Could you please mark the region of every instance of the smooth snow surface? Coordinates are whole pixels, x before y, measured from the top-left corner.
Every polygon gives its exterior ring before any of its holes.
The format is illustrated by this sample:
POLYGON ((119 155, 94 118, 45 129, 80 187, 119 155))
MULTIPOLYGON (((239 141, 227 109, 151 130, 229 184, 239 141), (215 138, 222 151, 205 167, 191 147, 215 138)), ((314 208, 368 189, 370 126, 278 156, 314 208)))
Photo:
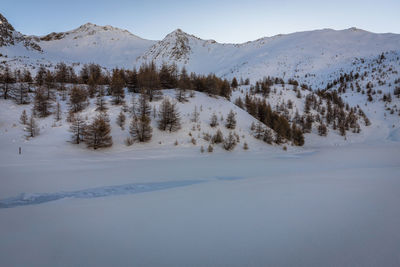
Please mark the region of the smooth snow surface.
MULTIPOLYGON (((23 109, 30 111, 32 105, 18 105, 10 100, 0 100, 0 266, 400 266, 400 145, 399 116, 386 114, 381 102, 369 103, 364 109, 373 125, 362 128, 361 134, 349 134, 346 139, 331 131, 327 137, 319 137, 316 133, 306 134, 306 144, 302 148, 289 146, 285 152, 281 146, 271 146, 251 136, 249 128, 254 118, 228 101, 197 93, 186 104, 178 104, 182 120, 182 129, 176 133, 159 132, 153 119, 153 140, 146 144, 137 144, 127 147, 123 141, 128 135, 128 126, 123 131, 114 123, 121 107, 108 104, 114 144, 112 148, 95 151, 70 143, 69 125, 65 120, 66 102, 61 102, 64 120, 54 124, 54 116, 37 120, 41 133, 28 141, 18 119, 23 109), (213 153, 200 153, 200 146, 207 148, 208 143, 201 138, 201 132, 215 133, 208 125, 211 113, 225 117, 232 108, 238 120, 236 131, 240 134, 241 143, 230 153, 215 145, 213 153), (192 128, 191 115, 195 105, 198 109, 200 130, 192 128), (197 145, 192 145, 189 131, 197 140, 197 145), (249 144, 250 150, 243 150, 243 141, 249 144), (22 155, 18 154, 18 147, 22 147, 22 155)), ((303 104, 296 102, 293 91, 280 89, 285 98, 294 100, 294 105, 301 110, 303 104)), ((359 97, 350 93, 347 100, 362 104, 365 96, 359 97)), ((90 118, 95 114, 93 103, 81 113, 90 118)), ((174 90, 163 90, 164 97, 174 97, 174 90)), ((227 136, 227 130, 219 120, 221 129, 227 136)), ((161 100, 150 104, 158 106, 161 100)), ((240 94, 236 90, 233 99, 240 94)), ((270 101, 278 101, 274 95, 270 101)))
POLYGON ((132 152, 90 154, 67 151, 58 155, 38 154, 29 149, 21 156, 10 150, 1 153, 0 222, 0 262, 2 266, 302 266, 399 266, 400 226, 400 178, 399 143, 389 142, 381 144, 359 144, 305 151, 300 153, 270 152, 227 153, 199 155, 190 150, 181 150, 180 155, 171 156, 153 151, 132 152), (50 202, 37 203, 44 196, 61 198, 50 202), (143 193, 131 194, 130 187, 143 193), (38 205, 20 206, 21 202, 38 205), (62 200, 59 192, 64 192, 62 200))

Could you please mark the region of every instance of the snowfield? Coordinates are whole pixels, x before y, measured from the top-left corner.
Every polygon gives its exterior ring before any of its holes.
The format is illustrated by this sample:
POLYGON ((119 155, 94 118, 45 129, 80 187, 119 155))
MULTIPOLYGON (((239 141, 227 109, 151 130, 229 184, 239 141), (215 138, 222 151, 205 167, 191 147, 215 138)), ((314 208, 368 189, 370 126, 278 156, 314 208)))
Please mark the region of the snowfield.
MULTIPOLYGON (((391 128, 392 123, 398 123, 398 117, 383 118, 383 111, 373 116, 367 111, 373 125, 362 129, 362 135, 350 135, 347 140, 333 133, 326 137, 319 137, 315 134, 306 135, 306 147, 298 148, 289 146, 286 152, 279 146, 271 146, 253 138, 249 132, 249 126, 254 119, 245 112, 222 98, 210 98, 199 92, 189 103, 178 104, 182 119, 182 130, 171 134, 158 131, 153 121, 153 139, 149 144, 125 146, 122 141, 129 135, 126 128, 123 132, 114 122, 121 107, 109 105, 114 144, 112 148, 95 151, 69 143, 68 123, 64 121, 52 128, 53 116, 38 120, 42 134, 27 141, 18 118, 23 109, 30 110, 29 105, 22 106, 1 99, 0 136, 0 262, 2 266, 248 266, 398 266, 400 262, 400 234, 398 230, 400 223, 400 159, 400 134, 397 128, 391 128), (213 107, 225 117, 231 108, 237 113, 238 123, 237 129, 244 138, 232 153, 216 146, 213 153, 200 153, 200 146, 207 144, 197 135, 204 131, 213 131, 207 127, 213 107), (190 141, 191 115, 194 104, 199 108, 201 131, 192 131, 198 142, 195 147, 190 141), (246 151, 242 148, 244 139, 251 148, 246 151), (22 147, 22 154, 18 155, 18 147, 22 147)), ((83 113, 90 117, 95 113, 91 105, 83 113)), ((167 90, 163 95, 172 97, 175 91, 167 90)))
POLYGON ((179 156, 171 156, 166 153, 144 152, 140 153, 126 152, 110 155, 106 153, 84 155, 79 151, 62 155, 44 153, 29 157, 29 149, 22 157, 2 150, 1 157, 0 242, 1 266, 110 266, 294 266, 399 266, 400 235, 398 229, 400 222, 399 196, 400 184, 399 143, 389 142, 384 144, 354 145, 295 153, 250 152, 246 153, 194 155, 182 150, 179 156))

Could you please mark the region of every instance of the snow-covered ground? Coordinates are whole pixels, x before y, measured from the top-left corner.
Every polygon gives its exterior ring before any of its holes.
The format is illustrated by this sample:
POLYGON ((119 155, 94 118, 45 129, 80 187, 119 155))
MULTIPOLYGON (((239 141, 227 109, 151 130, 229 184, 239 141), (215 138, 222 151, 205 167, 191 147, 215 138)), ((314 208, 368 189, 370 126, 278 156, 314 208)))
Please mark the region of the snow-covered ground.
MULTIPOLYGON (((23 109, 30 110, 29 106, 19 106, 10 101, 1 100, 0 135, 0 265, 5 266, 259 266, 398 266, 400 262, 400 234, 398 230, 400 223, 400 142, 399 128, 390 128, 392 123, 398 124, 398 117, 390 117, 385 121, 381 112, 371 118, 372 126, 363 129, 361 137, 351 135, 346 142, 338 136, 319 137, 315 134, 306 135, 306 145, 302 148, 289 147, 287 152, 280 146, 270 146, 251 137, 249 127, 253 118, 227 101, 198 93, 187 104, 179 104, 184 129, 175 134, 163 133, 154 128, 151 144, 126 146, 122 142, 128 135, 128 129, 122 130, 114 123, 120 107, 109 105, 114 145, 111 149, 95 151, 69 143, 68 124, 63 120, 62 124, 52 128, 53 116, 39 120, 41 135, 27 141, 17 118, 23 109), (199 147, 207 144, 197 135, 204 131, 214 131, 207 126, 212 109, 225 116, 231 108, 237 113, 238 123, 237 130, 249 144, 250 150, 243 150, 241 142, 232 153, 217 147, 213 153, 200 153, 199 147), (198 142, 194 147, 188 135, 192 125, 190 121, 193 105, 197 105, 200 112, 201 131, 192 131, 198 142), (21 145, 22 155, 17 153, 21 145), (180 145, 173 145, 176 139, 180 145)), ((83 112, 90 117, 94 114, 93 107, 89 107, 83 112)), ((167 96, 174 96, 172 90, 163 92, 167 96)))
POLYGON ((4 266, 246 266, 399 266, 400 235, 398 229, 400 222, 400 180, 399 143, 388 141, 387 143, 354 145, 308 150, 300 153, 280 152, 254 152, 198 155, 183 149, 179 155, 170 156, 168 151, 121 152, 116 154, 71 152, 34 152, 29 148, 21 156, 11 149, 2 150, 0 166, 1 171, 0 204, 0 264, 4 266))

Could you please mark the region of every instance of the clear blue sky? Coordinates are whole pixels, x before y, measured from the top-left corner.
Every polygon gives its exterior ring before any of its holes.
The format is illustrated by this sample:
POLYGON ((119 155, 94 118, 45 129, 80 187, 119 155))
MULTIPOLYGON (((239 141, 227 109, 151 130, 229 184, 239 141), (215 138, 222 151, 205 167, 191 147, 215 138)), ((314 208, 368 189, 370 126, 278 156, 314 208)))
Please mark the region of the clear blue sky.
POLYGON ((400 33, 400 0, 332 0, 328 1, 306 0, 297 1, 293 0, 247 0, 238 1, 234 0, 156 1, 99 0, 95 1, 75 0, 1 0, 0 11, 14 26, 17 30, 25 34, 43 35, 52 32, 67 31, 89 22, 101 25, 110 25, 126 29, 135 34, 144 38, 156 40, 162 39, 165 35, 177 28, 205 39, 213 39, 219 42, 231 42, 238 43, 283 33, 325 28, 342 29, 355 27, 379 33, 386 32, 400 33))

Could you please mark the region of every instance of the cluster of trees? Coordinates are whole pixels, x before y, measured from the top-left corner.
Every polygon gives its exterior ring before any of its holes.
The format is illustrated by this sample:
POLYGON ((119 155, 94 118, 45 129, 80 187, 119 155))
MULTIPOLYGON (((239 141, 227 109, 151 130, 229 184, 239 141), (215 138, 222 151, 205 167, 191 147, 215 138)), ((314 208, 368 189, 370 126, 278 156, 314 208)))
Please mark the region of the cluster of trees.
POLYGON ((110 120, 106 112, 99 112, 93 119, 91 123, 87 124, 87 120, 83 118, 80 114, 74 114, 71 119, 71 123, 70 130, 72 134, 71 138, 73 143, 78 144, 84 142, 88 148, 98 149, 99 148, 109 147, 113 145, 111 134, 110 136, 111 131, 110 120))
MULTIPOLYGON (((393 64, 391 66, 390 61, 395 62, 397 65, 398 58, 390 60, 383 53, 376 58, 367 62, 364 58, 354 62, 355 66, 357 62, 362 64, 360 64, 352 71, 348 73, 343 73, 325 86, 327 87, 323 91, 337 91, 338 94, 343 94, 350 90, 367 96, 367 102, 372 102, 376 100, 384 101, 386 109, 391 111, 389 112, 393 115, 397 108, 394 104, 390 109, 387 104, 390 104, 392 100, 392 94, 390 91, 383 95, 382 97, 377 95, 382 95, 382 90, 374 90, 375 85, 384 86, 386 83, 389 88, 393 85, 387 82, 389 74, 397 74, 393 64)), ((399 91, 395 87, 393 91, 393 95, 400 95, 399 91)), ((399 81, 396 79, 394 84, 399 81)), ((399 114, 400 116, 400 109, 399 114)))
MULTIPOLYGON (((193 91, 205 92, 211 95, 219 95, 229 99, 233 90, 241 84, 249 84, 249 80, 239 82, 234 78, 230 81, 216 77, 214 74, 204 75, 189 74, 184 67, 180 71, 176 65, 163 64, 159 69, 154 63, 144 64, 138 69, 127 70, 123 69, 114 69, 109 73, 96 64, 85 64, 77 75, 72 67, 60 62, 52 71, 40 66, 34 78, 28 70, 18 71, 11 71, 6 67, 0 77, 2 97, 6 99, 12 98, 19 104, 27 104, 33 100, 34 103, 31 116, 25 115, 24 124, 29 131, 29 136, 34 137, 39 133, 34 117, 45 117, 55 113, 55 121, 61 120, 61 107, 55 96, 56 89, 64 101, 68 98, 69 111, 68 120, 71 124, 74 143, 84 142, 94 149, 112 145, 110 120, 107 114, 107 103, 105 96, 111 96, 113 105, 121 105, 125 109, 125 87, 131 92, 140 93, 137 103, 134 102, 130 111, 130 123, 129 127, 130 139, 126 142, 147 142, 152 139, 151 114, 150 102, 163 98, 160 89, 176 89, 175 99, 179 102, 188 102, 188 95, 193 96, 193 91), (79 114, 89 104, 89 99, 95 97, 98 114, 89 125, 79 114), (28 92, 34 92, 32 100, 28 92)), ((360 132, 359 118, 363 118, 366 125, 370 123, 364 112, 358 107, 349 107, 340 97, 349 87, 354 90, 353 81, 358 92, 362 91, 358 81, 366 77, 367 73, 361 74, 350 72, 341 76, 327 85, 325 89, 316 91, 316 93, 306 92, 304 114, 294 114, 291 118, 289 110, 294 108, 291 100, 273 108, 266 101, 274 85, 284 86, 285 82, 282 78, 268 77, 256 82, 244 99, 238 98, 235 104, 259 120, 259 124, 251 126, 254 136, 268 143, 281 143, 287 140, 298 146, 304 145, 304 133, 310 133, 315 123, 320 136, 326 136, 330 126, 345 137, 347 131, 360 132), (263 99, 256 96, 261 95, 263 99)), ((153 116, 157 121, 158 129, 172 132, 180 129, 180 117, 177 104, 168 98, 164 98, 158 110, 153 110, 153 116)), ((312 91, 309 86, 290 78, 286 83, 292 85, 298 97, 303 98, 300 89, 312 91)), ((231 150, 236 136, 223 138, 217 134, 211 140, 222 143, 226 149, 231 150)), ((232 131, 236 126, 235 113, 231 111, 223 124, 232 131)), ((369 100, 376 92, 371 81, 364 87, 369 100)), ((116 123, 123 129, 126 119, 126 111, 121 111, 116 123)), ((213 114, 210 120, 210 126, 215 127, 219 125, 217 115, 213 114)), ((391 93, 383 95, 382 99, 388 103, 392 102, 391 93)), ((400 96, 400 91, 396 86, 394 95, 400 96)))
POLYGON ((33 115, 32 114, 29 118, 25 110, 24 109, 20 117, 20 122, 23 126, 24 124, 24 131, 28 132, 27 133, 26 137, 28 138, 37 136, 38 134, 39 136, 40 131, 39 127, 33 115))
MULTIPOLYGON (((252 97, 247 94, 245 100, 244 107, 247 111, 250 114, 256 118, 262 123, 270 128, 275 131, 276 135, 273 141, 278 144, 282 143, 285 140, 291 140, 294 145, 301 146, 304 144, 304 138, 303 133, 294 123, 290 124, 287 118, 277 112, 272 110, 271 106, 267 103, 265 99, 260 99, 256 97, 252 97)), ((256 133, 257 138, 260 138, 261 136, 267 136, 263 139, 268 143, 272 143, 272 136, 268 129, 262 128, 262 134, 260 132, 256 133)))
MULTIPOLYGON (((134 142, 146 142, 150 141, 152 137, 151 116, 151 108, 149 104, 149 97, 146 93, 141 93, 137 104, 133 99, 133 104, 131 109, 132 117, 130 127, 130 132, 131 138, 127 139, 126 143, 130 145, 134 142)), ((157 112, 154 107, 153 113, 153 117, 157 119, 158 129, 164 131, 174 132, 179 130, 181 128, 180 115, 176 103, 171 102, 169 98, 165 97, 161 103, 157 112)))
POLYGON ((97 95, 99 86, 107 86, 106 94, 113 96, 113 101, 117 104, 122 104, 124 97, 124 88, 126 87, 132 92, 144 92, 148 95, 150 103, 151 102, 160 98, 160 89, 178 89, 177 97, 178 101, 183 102, 186 100, 186 92, 194 90, 214 95, 219 95, 230 99, 232 88, 238 86, 236 78, 231 83, 227 80, 216 77, 214 74, 204 75, 188 74, 185 68, 178 70, 177 66, 164 64, 158 69, 153 62, 148 64, 144 64, 137 69, 129 70, 115 68, 110 73, 96 64, 87 64, 83 65, 79 73, 75 73, 74 68, 63 63, 58 63, 52 71, 41 65, 34 78, 28 70, 11 72, 7 66, 4 71, 0 76, 0 82, 3 98, 18 98, 10 92, 17 90, 13 84, 18 83, 34 84, 38 87, 53 88, 57 88, 62 91, 65 90, 65 84, 83 84, 88 86, 88 96, 91 98, 97 95))
POLYGON ((208 93, 214 95, 219 95, 230 99, 232 88, 228 80, 224 80, 215 76, 214 74, 204 75, 197 75, 194 73, 188 74, 185 68, 183 68, 179 71, 176 65, 170 65, 164 64, 158 69, 154 63, 142 65, 138 70, 134 69, 131 71, 127 71, 126 80, 126 84, 130 91, 137 92, 144 90, 149 96, 151 102, 153 99, 153 93, 160 89, 172 89, 176 88, 179 89, 177 99, 182 102, 185 100, 184 92, 192 90, 208 93))
MULTIPOLYGON (((285 84, 283 79, 271 77, 267 77, 250 87, 250 89, 244 101, 240 98, 236 99, 235 104, 240 107, 246 110, 253 116, 261 121, 261 125, 253 126, 255 136, 268 142, 274 141, 278 143, 283 139, 290 140, 297 145, 302 145, 304 142, 304 133, 310 133, 315 123, 319 136, 326 136, 330 127, 339 132, 344 137, 347 131, 351 131, 359 134, 360 130, 359 118, 363 118, 366 126, 370 125, 370 121, 362 110, 358 107, 351 107, 343 101, 340 94, 346 92, 347 82, 359 79, 360 75, 352 72, 348 74, 342 74, 338 79, 327 85, 327 89, 312 92, 311 87, 306 84, 300 84, 296 79, 289 79, 287 83, 292 86, 293 90, 297 93, 297 98, 304 98, 304 112, 301 116, 297 110, 295 114, 289 110, 293 110, 293 102, 289 99, 285 104, 284 100, 275 107, 271 107, 266 100, 271 92, 274 85, 280 85, 283 89, 285 84), (265 129, 262 125, 263 124, 276 131, 275 136, 265 129), (333 86, 340 84, 339 90, 334 90, 333 86), (302 96, 300 89, 309 91, 302 96)), ((391 101, 391 96, 386 94, 382 98, 387 102, 391 101)), ((372 84, 367 85, 368 94, 373 94, 372 88, 372 84)), ((276 87, 272 90, 276 93, 276 87)), ((359 87, 357 81, 355 86, 359 87)))

